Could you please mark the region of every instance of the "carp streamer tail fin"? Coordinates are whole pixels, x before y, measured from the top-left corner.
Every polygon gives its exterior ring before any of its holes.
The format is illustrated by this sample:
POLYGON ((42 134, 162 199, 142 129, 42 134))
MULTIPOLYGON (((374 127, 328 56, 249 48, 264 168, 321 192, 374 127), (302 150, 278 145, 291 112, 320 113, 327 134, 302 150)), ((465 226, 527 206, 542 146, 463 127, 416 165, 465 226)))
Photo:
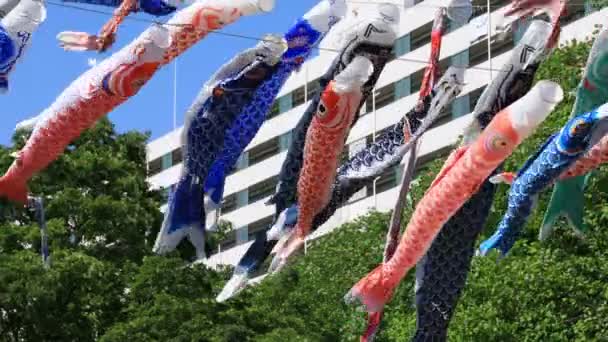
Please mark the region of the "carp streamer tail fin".
POLYGON ((190 176, 186 176, 180 180, 175 189, 171 194, 169 199, 169 203, 162 226, 157 238, 153 252, 160 254, 164 254, 173 251, 186 235, 197 250, 197 258, 205 255, 204 229, 205 215, 203 208, 203 192, 202 185, 190 176), (199 230, 195 232, 191 232, 191 230, 199 230))
POLYGON ((538 238, 542 241, 546 240, 552 233, 554 229, 554 225, 558 218, 562 216, 566 218, 570 226, 578 233, 582 235, 587 230, 583 223, 584 203, 584 191, 586 183, 590 175, 580 176, 560 181, 555 185, 553 193, 541 226, 538 238))

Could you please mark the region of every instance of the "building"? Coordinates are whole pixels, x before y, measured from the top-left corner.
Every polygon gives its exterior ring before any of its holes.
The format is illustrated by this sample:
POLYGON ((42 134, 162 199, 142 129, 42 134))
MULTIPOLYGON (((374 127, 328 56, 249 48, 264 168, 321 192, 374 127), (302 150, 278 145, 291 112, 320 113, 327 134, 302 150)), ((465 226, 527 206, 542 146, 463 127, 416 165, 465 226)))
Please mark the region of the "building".
MULTIPOLYGON (((335 52, 321 51, 319 55, 308 61, 299 73, 292 75, 280 92, 266 122, 239 160, 237 169, 227 179, 221 219, 231 222, 235 229, 215 254, 206 261, 207 265, 236 264, 249 245, 254 234, 271 224, 274 207, 263 204, 274 191, 280 169, 291 139, 291 131, 298 122, 310 99, 320 89, 318 80, 335 56, 335 52)), ((394 52, 396 59, 388 64, 380 78, 373 96, 368 99, 361 112, 361 117, 351 131, 347 143, 348 152, 352 154, 379 135, 385 129, 398 121, 415 103, 430 50, 430 34, 432 23, 439 1, 429 0, 417 1, 414 7, 402 16, 394 52)), ((457 141, 463 129, 472 119, 470 112, 487 84, 502 66, 509 57, 508 53, 522 36, 526 28, 521 25, 507 39, 490 43, 490 59, 488 59, 488 40, 470 44, 475 25, 470 23, 460 27, 450 27, 443 40, 440 61, 442 71, 451 65, 468 66, 463 91, 424 137, 420 149, 420 168, 426 162, 446 154, 457 141)), ((386 172, 371 185, 357 194, 310 238, 315 238, 346 222, 366 213, 373 208, 384 212, 392 209, 397 195, 402 164, 386 172)), ((149 143, 147 150, 150 183, 156 188, 167 188, 176 183, 180 174, 182 157, 180 146, 181 127, 149 143)), ((590 36, 597 26, 608 20, 608 9, 594 11, 590 5, 575 2, 569 9, 560 38, 561 42, 584 39, 590 36)), ((490 20, 496 20, 510 1, 492 0, 490 7, 493 11, 490 20)), ((487 13, 486 1, 474 0, 473 17, 487 13)), ((371 2, 353 2, 348 6, 360 6, 359 11, 364 10, 371 2)))

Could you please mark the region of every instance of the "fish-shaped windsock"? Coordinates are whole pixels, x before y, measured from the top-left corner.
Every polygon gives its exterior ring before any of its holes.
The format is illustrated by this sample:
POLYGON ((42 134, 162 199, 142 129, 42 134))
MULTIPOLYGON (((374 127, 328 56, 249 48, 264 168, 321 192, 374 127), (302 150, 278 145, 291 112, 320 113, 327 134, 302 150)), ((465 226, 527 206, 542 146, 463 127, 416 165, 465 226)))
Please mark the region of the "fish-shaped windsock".
MULTIPOLYGON (((96 50, 100 52, 104 52, 114 43, 116 34, 118 27, 130 13, 135 13, 141 11, 154 16, 165 16, 173 13, 177 10, 178 6, 186 3, 186 1, 176 0, 63 0, 64 2, 81 3, 114 7, 116 8, 111 19, 104 25, 100 31, 99 35, 93 35, 83 32, 65 31, 58 34, 57 38, 64 49, 68 51, 77 51, 96 50)), ((256 6, 263 11, 270 11, 274 6, 275 0, 256 0, 256 6)), ((249 0, 235 0, 243 3, 252 1, 249 0)), ((182 25, 188 25, 188 23, 179 23, 182 25)))
POLYGON ((479 250, 481 255, 485 255, 492 249, 497 248, 504 256, 511 249, 531 212, 540 192, 555 181, 560 174, 576 162, 585 152, 589 147, 593 145, 608 132, 608 104, 605 104, 593 111, 576 117, 569 120, 560 132, 548 138, 544 145, 532 156, 528 159, 516 176, 507 173, 496 175, 490 179, 495 183, 503 181, 511 184, 508 200, 508 206, 507 211, 500 222, 496 231, 493 235, 481 244, 479 250))
MULTIPOLYGON (((314 231, 330 219, 338 208, 357 192, 369 184, 385 170, 398 164, 402 158, 399 147, 404 144, 404 120, 410 121, 412 127, 417 127, 430 108, 434 111, 441 112, 461 90, 462 86, 452 69, 449 69, 439 82, 432 94, 426 97, 422 107, 417 106, 407 113, 404 118, 379 137, 374 143, 364 150, 360 151, 337 169, 337 175, 332 188, 331 199, 319 214, 315 215, 310 231, 314 231)), ((220 297, 221 301, 230 298, 246 285, 247 280, 257 271, 266 258, 270 255, 278 240, 292 233, 298 217, 298 205, 294 204, 280 214, 268 232, 262 232, 256 236, 255 241, 248 249, 234 271, 233 280, 226 285, 220 297)))
POLYGON ((219 208, 223 194, 223 180, 235 163, 243 149, 247 146, 263 122, 266 114, 278 92, 290 74, 299 67, 310 54, 313 47, 337 19, 333 14, 340 14, 340 5, 336 8, 324 0, 293 26, 284 37, 269 36, 254 48, 244 51, 220 69, 205 86, 188 112, 184 127, 184 169, 166 213, 165 220, 156 240, 154 252, 162 254, 172 251, 186 235, 196 247, 198 258, 204 257, 204 237, 206 216, 219 208), (218 89, 222 96, 216 96, 218 89), (204 199, 205 193, 211 196, 204 199), (252 76, 257 76, 253 83, 252 76))
POLYGON ((210 0, 197 2, 178 12, 164 25, 152 25, 130 44, 84 73, 65 90, 52 105, 42 112, 32 134, 12 165, 0 181, 0 196, 25 204, 27 197, 27 183, 32 176, 45 168, 63 152, 68 144, 79 136, 82 131, 92 126, 96 121, 133 96, 153 77, 157 70, 207 35, 211 31, 221 28, 234 22, 244 15, 252 15, 260 11, 256 0, 238 0, 230 1, 210 0))
POLYGON ((252 99, 256 90, 276 70, 276 66, 286 46, 280 37, 269 36, 253 48, 247 50, 234 58, 217 73, 226 77, 215 75, 203 89, 188 111, 182 135, 184 162, 180 179, 171 192, 164 220, 153 249, 155 253, 163 254, 174 249, 185 236, 189 236, 196 249, 198 258, 205 258, 204 228, 205 216, 203 205, 203 186, 210 168, 218 153, 222 149, 225 133, 237 116, 252 99))
MULTIPOLYGON (((326 73, 320 79, 321 89, 325 89, 331 80, 346 68, 356 56, 363 56, 371 61, 373 65, 373 72, 369 79, 362 87, 362 99, 356 111, 358 113, 375 86, 386 64, 390 60, 394 42, 397 36, 395 25, 399 22, 400 16, 399 10, 395 5, 381 4, 377 8, 377 12, 364 18, 357 18, 354 25, 348 31, 347 38, 340 52, 326 73)), ((285 210, 296 202, 297 183, 299 178, 303 162, 303 154, 306 135, 314 115, 319 105, 321 93, 315 95, 293 130, 292 141, 288 149, 286 158, 280 170, 275 194, 268 200, 267 204, 275 204, 275 220, 285 210)), ((357 120, 359 115, 355 115, 353 125, 357 120)))
MULTIPOLYGON (((416 165, 419 139, 439 116, 440 112, 431 111, 425 118, 419 122, 404 121, 404 136, 405 144, 399 147, 401 157, 408 151, 409 156, 404 167, 400 181, 400 187, 387 232, 383 257, 383 262, 388 261, 392 256, 398 243, 402 222, 402 213, 405 208, 411 182, 413 178, 416 165)), ((419 95, 419 100, 416 107, 424 107, 424 97, 429 94, 439 74, 439 58, 443 36, 447 29, 448 8, 440 7, 436 12, 431 33, 431 51, 428 65, 425 70, 419 95)), ((382 320, 383 311, 368 313, 368 325, 361 338, 361 342, 370 342, 374 340, 382 320)), ((449 6, 453 8, 465 5, 464 8, 472 9, 469 2, 464 3, 456 1, 449 6)), ((460 69, 460 83, 463 83, 464 69, 460 69)), ((456 12, 462 12, 462 9, 457 9, 456 12)), ((459 93, 460 89, 453 95, 455 96, 459 93)), ((468 21, 468 17, 462 21, 468 21)))
POLYGON ((270 272, 279 271, 287 262, 289 257, 303 246, 305 238, 310 232, 314 218, 329 202, 331 193, 331 186, 335 179, 340 156, 362 97, 361 86, 367 82, 372 65, 370 60, 362 56, 358 56, 326 87, 322 94, 318 109, 310 125, 305 142, 303 164, 297 188, 297 195, 298 215, 295 227, 295 232, 276 254, 269 268, 270 272))
POLYGON ((360 302, 368 312, 378 312, 387 303, 398 284, 407 273, 424 255, 441 228, 479 188, 487 177, 512 153, 514 149, 538 127, 563 98, 563 93, 559 85, 550 81, 539 81, 528 94, 495 116, 488 126, 474 142, 469 145, 458 148, 449 156, 440 172, 416 207, 392 258, 379 266, 356 284, 345 297, 346 302, 360 302))
POLYGON ((346 14, 346 4, 344 0, 322 0, 291 27, 284 37, 289 47, 282 57, 276 69, 268 80, 261 85, 250 102, 239 115, 226 133, 221 151, 211 167, 205 183, 204 190, 206 195, 205 206, 209 222, 207 226, 210 230, 217 222, 220 208, 223 197, 226 178, 235 167, 239 157, 255 136, 261 127, 279 91, 294 70, 298 70, 311 54, 312 50, 330 29, 336 23, 346 14))
MULTIPOLYGON (((591 110, 608 100, 608 30, 603 30, 596 38, 590 52, 582 79, 576 91, 576 100, 572 110, 572 117, 591 110)), ((566 217, 568 222, 575 231, 580 233, 586 230, 583 224, 584 196, 585 185, 590 175, 583 175, 570 179, 560 180, 556 182, 553 192, 540 229, 539 238, 543 241, 551 235, 556 220, 562 216, 566 217)))
MULTIPOLYGON (((446 341, 448 328, 462 291, 465 286, 472 258, 475 253, 475 243, 486 222, 494 198, 495 185, 486 180, 477 192, 446 223, 435 238, 430 248, 416 266, 416 300, 417 326, 412 342, 424 342, 429 340, 446 341)), ((522 97, 531 89, 536 71, 549 52, 546 44, 554 28, 544 21, 534 20, 531 24, 522 39, 512 51, 510 58, 503 66, 501 70, 483 92, 473 111, 474 122, 465 130, 464 143, 471 143, 487 125, 497 113, 522 97)))
MULTIPOLYGON (((356 193, 369 184, 385 170, 398 164, 403 157, 405 150, 400 148, 404 145, 404 125, 408 124, 414 133, 422 123, 429 111, 439 114, 462 90, 461 69, 450 67, 430 94, 424 97, 421 106, 415 106, 398 122, 377 138, 375 142, 363 150, 358 152, 338 168, 336 179, 332 187, 331 199, 321 212, 314 217, 311 231, 316 230, 331 218, 337 209, 356 193)), ((223 301, 233 296, 246 285, 248 279, 252 277, 264 261, 271 253, 278 240, 289 234, 293 233, 293 229, 297 220, 298 210, 297 204, 294 204, 280 213, 269 231, 256 235, 255 241, 248 249, 235 269, 233 277, 223 289, 217 300, 223 301)))
POLYGON ((43 1, 29 0, 22 0, 17 3, 12 2, 8 3, 3 3, 2 10, 8 11, 0 21, 0 93, 6 93, 9 89, 9 75, 13 71, 16 64, 23 56, 26 50, 30 44, 32 35, 46 18, 46 9, 43 1))

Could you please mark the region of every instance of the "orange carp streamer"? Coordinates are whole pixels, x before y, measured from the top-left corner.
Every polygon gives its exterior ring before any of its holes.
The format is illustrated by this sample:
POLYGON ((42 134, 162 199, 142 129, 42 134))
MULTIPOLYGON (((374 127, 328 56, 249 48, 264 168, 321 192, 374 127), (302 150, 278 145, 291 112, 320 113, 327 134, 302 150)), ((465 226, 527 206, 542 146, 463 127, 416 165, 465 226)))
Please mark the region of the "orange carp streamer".
POLYGON ((427 251, 436 235, 447 221, 471 196, 498 165, 505 160, 524 139, 529 136, 563 98, 563 93, 558 84, 550 81, 540 81, 527 95, 496 115, 490 124, 476 140, 469 145, 458 148, 449 156, 441 170, 417 206, 392 258, 379 266, 356 284, 345 297, 346 302, 360 302, 368 312, 379 312, 390 299, 396 287, 407 273, 427 251))

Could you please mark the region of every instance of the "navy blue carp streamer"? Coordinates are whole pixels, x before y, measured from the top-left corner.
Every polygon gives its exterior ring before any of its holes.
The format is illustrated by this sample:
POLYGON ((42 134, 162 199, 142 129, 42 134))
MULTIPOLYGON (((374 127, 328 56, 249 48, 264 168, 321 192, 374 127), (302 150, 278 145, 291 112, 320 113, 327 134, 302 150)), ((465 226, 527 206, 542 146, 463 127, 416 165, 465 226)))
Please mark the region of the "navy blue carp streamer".
POLYGON ((0 93, 7 93, 9 89, 9 74, 14 70, 15 66, 23 57, 31 42, 31 38, 34 33, 46 18, 46 9, 43 1, 29 0, 22 0, 20 1, 8 1, 0 3, 0 93))
POLYGON ((265 115, 288 76, 303 63, 314 46, 335 22, 339 20, 345 8, 343 2, 324 0, 310 11, 290 29, 284 37, 268 36, 255 47, 242 52, 220 69, 205 85, 187 114, 183 132, 184 160, 183 174, 175 189, 171 192, 164 222, 154 247, 156 253, 163 254, 174 250, 181 240, 187 235, 196 249, 198 258, 206 258, 204 235, 207 211, 218 209, 221 200, 226 169, 232 168, 242 150, 248 143, 242 142, 239 134, 244 134, 243 140, 252 139, 264 120, 265 115), (251 130, 241 131, 243 122, 251 130), (205 192, 213 196, 205 201, 205 192), (213 185, 219 182, 221 186, 213 185))
POLYGON ((213 227, 217 222, 220 207, 223 197, 226 178, 234 169, 240 156, 255 136, 265 121, 268 113, 279 91, 293 71, 298 70, 311 54, 313 48, 322 38, 325 33, 344 16, 346 9, 345 0, 335 1, 323 0, 295 24, 287 33, 284 38, 290 48, 283 55, 277 69, 269 80, 265 82, 257 91, 252 101, 244 108, 226 134, 222 151, 212 166, 206 181, 204 190, 207 197, 205 204, 207 212, 215 211, 209 226, 213 227))
MULTIPOLYGON (((466 281, 475 249, 476 240, 484 227, 494 198, 495 186, 487 179, 480 188, 442 228, 424 257, 418 262, 416 270, 416 293, 417 327, 412 341, 418 342, 435 341, 446 341, 449 324, 466 281)), ((484 91, 473 110, 474 120, 465 132, 464 141, 471 141, 485 128, 497 113, 523 96, 531 89, 536 71, 551 50, 546 48, 546 44, 552 34, 553 26, 544 21, 534 20, 519 43, 513 50, 510 59, 484 91)))
POLYGON ((495 183, 503 181, 511 184, 508 200, 508 207, 494 234, 480 245, 480 254, 485 255, 492 249, 497 248, 504 256, 511 249, 531 212, 540 192, 552 184, 560 175, 577 161, 585 152, 602 138, 608 130, 608 105, 605 104, 593 111, 570 119, 559 133, 552 135, 537 152, 528 159, 516 176, 508 173, 496 175, 490 180, 495 183))
MULTIPOLYGON (((349 65, 353 59, 359 56, 364 57, 372 63, 373 70, 367 81, 362 87, 362 98, 356 111, 358 113, 375 86, 382 71, 390 59, 396 34, 391 26, 395 14, 390 11, 383 13, 383 9, 393 10, 392 6, 378 6, 379 13, 376 17, 355 18, 344 38, 341 50, 326 73, 320 79, 320 89, 325 89, 329 83, 349 65)), ((297 208, 289 208, 296 203, 297 184, 303 163, 304 148, 306 136, 312 120, 318 108, 321 95, 320 91, 312 99, 293 131, 292 142, 288 149, 286 158, 279 174, 279 179, 275 193, 268 201, 268 205, 275 204, 274 226, 283 227, 292 218, 293 223, 290 227, 297 221, 297 208)), ((233 277, 218 296, 218 301, 222 301, 231 297, 244 287, 248 279, 261 265, 273 249, 279 237, 275 236, 263 236, 259 234, 254 242, 236 267, 233 277)), ((285 232, 279 228, 279 234, 285 232)), ((352 125, 357 121, 357 114, 352 125)))

